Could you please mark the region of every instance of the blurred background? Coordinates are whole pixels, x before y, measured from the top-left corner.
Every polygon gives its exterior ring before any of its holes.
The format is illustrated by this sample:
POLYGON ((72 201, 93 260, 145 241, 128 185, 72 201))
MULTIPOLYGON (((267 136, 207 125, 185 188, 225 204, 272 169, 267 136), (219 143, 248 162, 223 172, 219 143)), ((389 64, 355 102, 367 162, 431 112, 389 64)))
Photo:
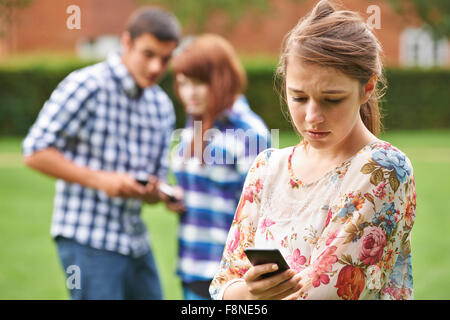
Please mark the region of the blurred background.
MULTIPOLYGON (((141 5, 157 5, 173 12, 181 21, 185 36, 206 32, 217 33, 227 38, 235 47, 247 71, 249 83, 246 95, 251 106, 266 122, 270 129, 280 129, 280 147, 296 144, 298 140, 282 111, 279 97, 274 87, 273 76, 283 37, 317 2, 308 0, 158 0, 0 0, 0 244, 0 299, 68 299, 64 273, 59 263, 55 246, 49 234, 54 192, 54 180, 25 168, 22 162, 20 144, 43 105, 59 82, 72 71, 104 59, 109 51, 120 50, 119 38, 130 14, 141 5)), ((359 12, 383 45, 388 89, 383 99, 384 131, 380 136, 406 153, 414 166, 417 190, 417 216, 412 236, 414 286, 416 299, 450 299, 450 147, 450 0, 340 0, 345 7, 359 12)), ((145 205, 142 213, 150 231, 154 251, 162 279, 165 299, 181 299, 181 285, 175 274, 177 251, 177 217, 160 205, 145 205)), ((173 94, 171 71, 162 79, 161 86, 174 99, 177 115, 177 127, 183 127, 185 119, 181 106, 173 94)))

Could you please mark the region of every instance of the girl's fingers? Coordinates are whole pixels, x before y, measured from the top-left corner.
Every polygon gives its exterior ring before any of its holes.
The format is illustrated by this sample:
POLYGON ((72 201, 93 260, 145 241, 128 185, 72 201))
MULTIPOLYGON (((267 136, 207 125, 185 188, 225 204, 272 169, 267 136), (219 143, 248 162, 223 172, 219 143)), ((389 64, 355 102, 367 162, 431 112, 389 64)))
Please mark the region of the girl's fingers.
POLYGON ((302 278, 298 276, 293 276, 293 277, 281 283, 275 287, 270 290, 271 299, 279 300, 287 296, 296 292, 302 288, 302 286, 299 282, 302 278))
POLYGON ((297 290, 293 293, 281 299, 284 300, 296 300, 301 296, 302 292, 302 288, 301 288, 297 290))
POLYGON ((258 280, 261 276, 267 273, 273 272, 279 269, 277 264, 270 263, 268 264, 264 264, 251 267, 246 273, 244 277, 245 281, 254 281, 258 280))
POLYGON ((298 287, 293 287, 295 288, 291 288, 277 295, 272 297, 271 299, 276 300, 296 300, 296 298, 294 299, 288 299, 289 296, 293 296, 293 298, 298 291, 299 291, 298 287))
POLYGON ((274 271, 274 269, 278 269, 278 267, 274 268, 272 263, 253 267, 249 270, 244 277, 246 281, 248 288, 249 292, 256 297, 260 299, 270 299, 274 296, 283 291, 289 290, 287 289, 297 284, 295 282, 285 283, 295 275, 295 271, 291 269, 275 275, 271 276, 267 278, 260 278, 261 275, 274 271), (246 279, 245 276, 251 271, 252 271, 246 279), (250 270, 253 268, 255 270, 250 270))

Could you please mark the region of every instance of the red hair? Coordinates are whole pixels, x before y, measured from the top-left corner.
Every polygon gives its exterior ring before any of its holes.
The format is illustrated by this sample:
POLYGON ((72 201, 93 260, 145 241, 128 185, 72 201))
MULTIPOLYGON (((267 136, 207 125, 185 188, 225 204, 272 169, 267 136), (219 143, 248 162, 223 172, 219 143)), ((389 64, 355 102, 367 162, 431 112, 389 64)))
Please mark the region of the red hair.
MULTIPOLYGON (((181 74, 208 84, 209 88, 209 99, 207 109, 205 113, 202 117, 202 138, 206 130, 212 127, 218 115, 227 109, 232 107, 237 96, 244 91, 247 85, 247 79, 245 71, 237 56, 231 44, 219 35, 209 34, 205 34, 195 38, 192 42, 185 46, 179 54, 174 58, 173 63, 174 75, 181 74)), ((174 83, 175 94, 180 98, 176 80, 174 83)), ((202 139, 201 143, 203 151, 205 146, 202 139)), ((193 150, 194 139, 191 146, 191 150, 193 150)))

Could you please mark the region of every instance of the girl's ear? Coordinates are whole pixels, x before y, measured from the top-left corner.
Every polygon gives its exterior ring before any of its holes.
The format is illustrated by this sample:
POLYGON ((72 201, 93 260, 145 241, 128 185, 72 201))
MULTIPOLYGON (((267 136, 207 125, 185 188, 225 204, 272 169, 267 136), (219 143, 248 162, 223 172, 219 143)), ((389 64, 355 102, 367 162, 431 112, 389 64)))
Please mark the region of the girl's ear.
POLYGON ((374 91, 375 90, 378 77, 376 74, 373 74, 363 89, 363 93, 362 98, 361 105, 367 103, 367 102, 374 91))

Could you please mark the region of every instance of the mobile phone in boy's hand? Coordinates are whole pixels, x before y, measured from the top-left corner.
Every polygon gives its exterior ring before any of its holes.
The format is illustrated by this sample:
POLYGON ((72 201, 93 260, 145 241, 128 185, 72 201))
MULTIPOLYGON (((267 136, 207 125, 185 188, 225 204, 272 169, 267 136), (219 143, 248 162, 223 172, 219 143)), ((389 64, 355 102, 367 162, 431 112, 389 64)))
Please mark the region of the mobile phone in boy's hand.
POLYGON ((164 194, 168 197, 170 202, 176 202, 180 200, 176 199, 175 194, 173 187, 172 187, 164 183, 159 185, 159 191, 164 194))
POLYGON ((253 266, 270 263, 276 263, 278 266, 278 270, 262 275, 262 278, 266 278, 290 269, 290 267, 278 249, 262 249, 248 248, 243 250, 247 256, 249 260, 253 266))
POLYGON ((136 183, 137 182, 143 186, 146 186, 148 184, 148 180, 144 180, 136 179, 136 183))

